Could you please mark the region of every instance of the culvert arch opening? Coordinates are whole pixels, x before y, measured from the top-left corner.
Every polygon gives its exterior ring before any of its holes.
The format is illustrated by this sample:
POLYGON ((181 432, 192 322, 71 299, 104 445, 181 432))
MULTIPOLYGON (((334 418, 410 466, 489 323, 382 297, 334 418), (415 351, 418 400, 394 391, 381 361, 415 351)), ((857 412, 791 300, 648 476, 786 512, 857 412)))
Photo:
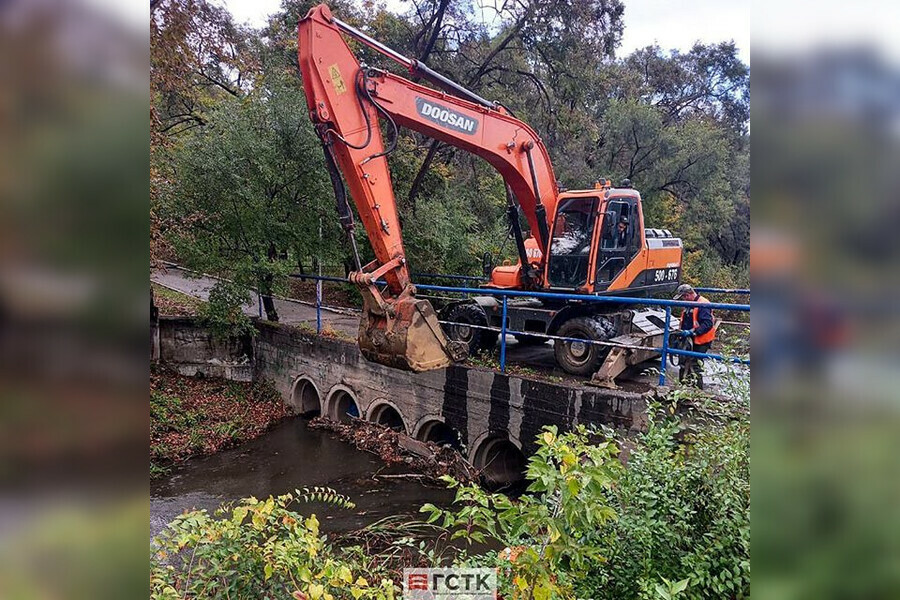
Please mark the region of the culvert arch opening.
POLYGON ((522 451, 513 442, 506 438, 497 436, 489 438, 482 442, 475 452, 472 463, 481 472, 486 484, 490 487, 508 487, 522 482, 525 477, 526 459, 522 451))
POLYGON ((327 416, 336 421, 343 423, 348 423, 355 418, 360 418, 361 413, 355 397, 349 390, 340 388, 333 391, 330 396, 329 409, 327 416))
POLYGON ((459 432, 454 428, 439 420, 432 420, 423 424, 416 438, 424 442, 432 442, 440 446, 450 446, 458 451, 462 451, 462 441, 459 432))
POLYGON ((407 430, 402 416, 398 409, 387 403, 380 403, 371 410, 369 416, 370 421, 401 433, 406 433, 407 430))
POLYGON ((310 418, 318 416, 322 413, 321 397, 318 390, 313 382, 307 378, 299 378, 295 384, 292 393, 291 404, 297 411, 300 415, 310 418))

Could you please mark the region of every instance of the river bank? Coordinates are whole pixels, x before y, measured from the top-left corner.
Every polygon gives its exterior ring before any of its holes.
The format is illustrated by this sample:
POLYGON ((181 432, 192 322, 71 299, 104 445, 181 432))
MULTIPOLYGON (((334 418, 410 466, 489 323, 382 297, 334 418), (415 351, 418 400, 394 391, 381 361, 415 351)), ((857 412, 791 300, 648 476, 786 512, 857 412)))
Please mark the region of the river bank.
POLYGON ((172 466, 190 457, 212 454, 256 438, 289 415, 289 411, 276 390, 266 382, 252 383, 235 382, 218 379, 185 377, 160 367, 151 369, 150 390, 151 429, 150 448, 150 463, 151 479, 167 474, 172 466))

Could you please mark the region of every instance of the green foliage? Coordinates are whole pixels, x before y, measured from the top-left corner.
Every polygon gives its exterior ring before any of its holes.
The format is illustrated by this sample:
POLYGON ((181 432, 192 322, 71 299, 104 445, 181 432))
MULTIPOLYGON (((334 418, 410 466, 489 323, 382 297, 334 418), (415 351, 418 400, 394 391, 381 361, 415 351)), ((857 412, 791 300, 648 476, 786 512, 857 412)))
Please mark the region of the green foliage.
MULTIPOLYGON (((528 461, 529 492, 517 500, 447 480, 457 490, 454 509, 446 510, 425 504, 428 521, 453 531, 452 537, 506 547, 504 551, 470 557, 467 564, 499 566, 503 596, 513 598, 594 598, 601 599, 740 598, 749 596, 749 424, 746 412, 710 406, 711 418, 699 418, 696 429, 686 427, 671 414, 651 418, 646 433, 616 444, 585 428, 560 435, 550 426, 537 438, 537 451, 528 461), (626 468, 619 463, 619 447, 625 448, 626 468)), ((659 405, 650 410, 661 412, 659 405)))
POLYGON ((428 504, 421 511, 429 513, 428 522, 442 521, 443 526, 454 530, 452 537, 483 543, 488 540, 505 546, 508 550, 496 556, 497 566, 502 567, 501 578, 504 596, 540 600, 554 596, 572 597, 572 583, 604 561, 603 546, 593 538, 617 517, 615 511, 605 500, 621 473, 621 467, 616 458, 618 447, 608 441, 591 443, 588 430, 581 426, 574 432, 559 434, 555 427, 546 427, 538 439, 538 449, 528 462, 529 493, 515 501, 503 494, 489 493, 476 485, 462 486, 451 478, 445 480, 457 490, 455 502, 463 507, 456 510, 443 510, 428 504))
POLYGON ((195 426, 203 420, 203 415, 195 411, 185 409, 180 398, 151 388, 150 400, 151 430, 161 433, 167 431, 186 431, 195 426))
MULTIPOLYGON (((394 14, 375 4, 344 0, 330 3, 333 12, 408 56, 414 56, 484 96, 504 104, 538 132, 550 152, 559 182, 573 189, 589 187, 597 177, 630 178, 643 195, 647 226, 668 228, 685 239, 685 278, 690 282, 727 286, 746 285, 749 242, 749 71, 732 43, 697 45, 688 52, 669 52, 651 46, 619 59, 613 56, 622 34, 623 3, 617 0, 559 0, 502 4, 489 25, 480 21, 470 2, 425 1, 403 14, 394 14)), ((231 27, 228 16, 207 8, 210 40, 173 52, 163 43, 154 44, 155 87, 157 111, 166 120, 180 116, 186 122, 167 133, 172 142, 154 150, 153 199, 154 247, 171 248, 178 259, 271 294, 284 287, 284 275, 315 256, 327 264, 348 264, 349 252, 334 216, 333 197, 296 73, 296 23, 315 2, 286 0, 262 32, 231 27), (228 44, 241 51, 200 59, 228 44), (201 66, 189 69, 181 63, 197 59, 201 66), (181 110, 185 98, 194 98, 188 110, 181 110)), ((490 165, 469 153, 445 146, 435 147, 421 135, 401 129, 397 148, 389 158, 410 267, 417 271, 476 273, 483 253, 515 261, 513 246, 506 238, 505 193, 502 179, 490 165)), ((351 43, 362 62, 391 70, 397 66, 363 45, 351 43)), ((360 226, 356 239, 366 260, 373 258, 360 226)), ((272 306, 266 306, 270 320, 277 317, 272 306)))
POLYGON ((332 506, 348 509, 353 509, 356 505, 348 496, 338 493, 331 488, 316 486, 312 488, 305 487, 301 490, 295 490, 298 500, 305 502, 320 502, 332 506))
MULTIPOLYGON (((287 275, 296 269, 298 258, 313 254, 328 256, 329 248, 334 253, 334 245, 323 248, 319 240, 320 215, 333 215, 333 201, 321 150, 308 118, 302 90, 288 82, 283 74, 277 71, 260 77, 257 88, 245 97, 223 100, 210 111, 206 125, 194 134, 184 139, 173 151, 177 179, 157 211, 164 220, 180 223, 167 235, 180 259, 198 270, 224 276, 235 282, 227 297, 232 300, 238 289, 258 289, 265 295, 277 294, 284 289, 287 275)), ((333 218, 324 222, 323 238, 340 241, 341 237, 333 218)), ((266 306, 270 320, 278 320, 273 306, 266 306)))
POLYGON ((528 462, 528 493, 516 499, 444 478, 456 492, 452 510, 428 504, 422 507, 428 523, 381 522, 355 536, 353 547, 334 549, 318 532, 318 522, 288 510, 292 501, 322 502, 347 509, 355 506, 347 497, 327 488, 306 489, 264 502, 250 498, 233 508, 227 507, 212 518, 204 511, 182 514, 154 541, 152 598, 223 598, 288 597, 296 591, 318 598, 390 598, 394 592, 387 569, 415 564, 442 565, 447 559, 446 540, 462 540, 503 551, 459 552, 452 561, 459 566, 497 566, 502 597, 523 600, 591 598, 647 600, 737 598, 749 597, 749 421, 746 406, 707 400, 686 388, 665 408, 654 404, 646 432, 614 443, 613 433, 580 428, 564 434, 549 426, 536 439, 537 450, 528 462), (688 420, 673 414, 690 404, 694 407, 688 420))
POLYGON ((256 331, 249 316, 243 312, 243 307, 252 300, 249 290, 245 286, 226 280, 218 280, 210 291, 208 302, 200 306, 199 312, 202 324, 217 338, 224 339, 246 335, 255 335, 256 331))
POLYGON ((681 595, 687 589, 689 582, 688 578, 677 582, 672 582, 664 577, 661 577, 661 583, 657 583, 653 588, 657 598, 661 600, 673 600, 681 595))
MULTIPOLYGON (((399 205, 403 228, 404 244, 410 263, 416 271, 438 273, 480 274, 481 256, 486 251, 496 256, 506 235, 507 226, 504 214, 505 189, 501 180, 491 166, 479 161, 461 177, 455 162, 437 159, 420 186, 420 192, 414 201, 409 201, 408 194, 420 162, 421 150, 410 137, 402 137, 390 160, 392 179, 399 205)), ((513 250, 512 244, 507 244, 507 258, 512 257, 513 250)))
MULTIPOLYGON (((382 573, 359 570, 344 552, 334 549, 320 533, 318 520, 314 514, 306 517, 288 508, 295 498, 305 496, 298 490, 295 495, 289 494, 263 500, 248 497, 236 506, 219 509, 213 518, 205 511, 186 512, 178 517, 154 540, 151 555, 151 599, 158 600, 198 598, 213 599, 299 598, 304 595, 311 600, 392 600, 395 593, 393 582, 382 573)), ((329 490, 334 499, 340 496, 329 490)))
POLYGON ((612 500, 619 516, 605 539, 612 542, 605 550, 606 561, 597 567, 595 575, 578 586, 579 597, 619 599, 666 597, 659 592, 675 593, 676 582, 689 581, 687 587, 679 593, 688 598, 749 597, 749 423, 745 413, 731 413, 728 418, 705 420, 697 430, 686 429, 677 418, 670 416, 654 418, 629 451, 627 466, 618 482, 612 500))
POLYGON ((165 373, 151 373, 150 406, 150 444, 151 478, 165 475, 168 471, 166 464, 194 455, 222 449, 259 434, 272 423, 286 414, 281 396, 268 381, 249 384, 211 379, 197 380, 165 373))

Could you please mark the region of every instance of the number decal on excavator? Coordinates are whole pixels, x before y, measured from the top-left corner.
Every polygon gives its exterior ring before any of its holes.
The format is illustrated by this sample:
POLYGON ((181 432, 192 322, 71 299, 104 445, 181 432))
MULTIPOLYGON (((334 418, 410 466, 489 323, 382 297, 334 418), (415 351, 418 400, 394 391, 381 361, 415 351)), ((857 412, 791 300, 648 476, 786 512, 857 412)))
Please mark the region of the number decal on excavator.
POLYGON ((332 84, 339 95, 345 93, 347 89, 337 64, 332 64, 329 68, 329 73, 332 84))
POLYGON ((415 101, 417 112, 422 116, 446 128, 473 136, 476 132, 478 127, 478 121, 446 107, 420 97, 416 97, 415 101))
POLYGON ((677 281, 679 268, 671 268, 669 269, 659 269, 655 270, 654 277, 654 283, 677 281))

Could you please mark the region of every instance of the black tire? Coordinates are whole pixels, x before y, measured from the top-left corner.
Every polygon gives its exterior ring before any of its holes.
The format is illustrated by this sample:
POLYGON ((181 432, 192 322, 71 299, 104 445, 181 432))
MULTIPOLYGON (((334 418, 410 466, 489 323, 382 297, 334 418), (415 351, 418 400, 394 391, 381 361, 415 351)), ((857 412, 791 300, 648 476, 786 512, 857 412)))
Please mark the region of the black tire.
POLYGON ((527 345, 531 346, 545 344, 549 339, 544 337, 539 337, 531 335, 519 334, 514 336, 517 341, 520 345, 527 345))
MULTIPOLYGON (((557 363, 566 372, 574 375, 589 376, 597 371, 610 351, 612 347, 592 344, 582 344, 560 340, 555 340, 554 345, 554 351, 557 363)), ((565 322, 556 332, 557 336, 597 341, 607 341, 616 335, 615 325, 610 319, 600 316, 578 317, 565 322)))
POLYGON ((477 304, 473 302, 455 304, 447 311, 445 320, 455 323, 443 325, 444 332, 451 340, 463 342, 468 345, 468 354, 472 355, 481 350, 491 350, 495 345, 499 336, 497 332, 465 326, 469 324, 483 327, 487 326, 487 318, 483 309, 477 304))
MULTIPOLYGON (((678 350, 684 350, 693 351, 693 342, 688 338, 683 338, 679 336, 670 335, 669 342, 669 347, 678 350)), ((673 367, 677 367, 688 357, 683 357, 677 354, 670 353, 668 354, 669 362, 673 367)))

